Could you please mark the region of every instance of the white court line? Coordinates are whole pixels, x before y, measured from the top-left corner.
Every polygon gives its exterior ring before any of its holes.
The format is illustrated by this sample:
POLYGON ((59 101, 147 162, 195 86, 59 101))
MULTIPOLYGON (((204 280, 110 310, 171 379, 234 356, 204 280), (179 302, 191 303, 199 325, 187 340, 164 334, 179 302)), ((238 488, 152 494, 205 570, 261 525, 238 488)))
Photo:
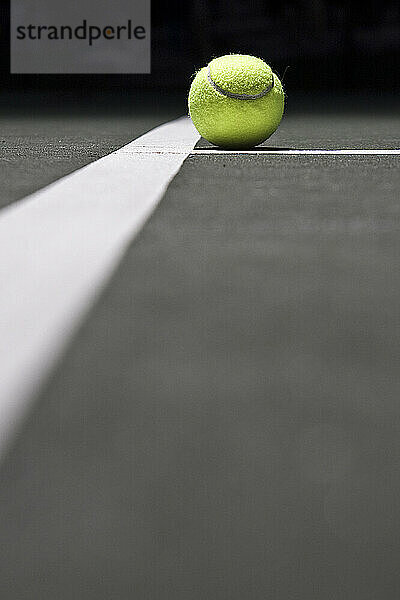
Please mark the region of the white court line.
POLYGON ((256 155, 266 157, 277 155, 285 155, 289 156, 296 155, 314 155, 312 156, 327 155, 337 156, 346 155, 400 155, 400 149, 391 149, 387 150, 383 149, 340 149, 336 150, 314 149, 274 150, 273 148, 263 147, 263 149, 241 150, 227 150, 215 148, 203 149, 194 149, 192 155, 231 155, 256 155))
POLYGON ((83 318, 123 256, 124 251, 157 205, 167 187, 198 140, 199 135, 188 118, 182 118, 157 128, 121 149, 87 166, 40 191, 0 211, 0 453, 4 452, 7 444, 25 412, 27 406, 55 364, 83 318))

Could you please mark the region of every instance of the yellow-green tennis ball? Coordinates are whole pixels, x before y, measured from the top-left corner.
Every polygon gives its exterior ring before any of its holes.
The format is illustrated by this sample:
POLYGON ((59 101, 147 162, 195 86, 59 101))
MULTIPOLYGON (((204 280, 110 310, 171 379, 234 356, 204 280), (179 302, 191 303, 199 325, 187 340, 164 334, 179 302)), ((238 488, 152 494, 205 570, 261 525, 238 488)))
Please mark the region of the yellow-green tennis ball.
POLYGON ((252 56, 233 54, 214 59, 197 73, 192 83, 189 94, 189 114, 196 128, 205 139, 218 146, 229 148, 248 148, 261 143, 273 134, 281 121, 284 109, 284 92, 280 80, 263 60, 252 56))

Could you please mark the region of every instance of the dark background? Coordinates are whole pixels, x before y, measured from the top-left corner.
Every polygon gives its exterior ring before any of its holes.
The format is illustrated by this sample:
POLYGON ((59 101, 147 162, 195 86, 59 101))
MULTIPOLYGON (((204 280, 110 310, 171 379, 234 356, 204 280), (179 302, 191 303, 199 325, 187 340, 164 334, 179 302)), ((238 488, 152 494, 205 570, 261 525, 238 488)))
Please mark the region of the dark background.
POLYGON ((397 93, 400 88, 399 68, 400 62, 400 3, 396 0, 356 3, 344 0, 307 0, 282 2, 277 0, 195 0, 187 2, 180 0, 152 0, 152 75, 37 76, 9 75, 9 2, 1 3, 1 90, 15 92, 40 90, 52 93, 86 97, 87 93, 110 92, 118 97, 127 96, 131 90, 156 88, 163 92, 179 92, 187 88, 194 72, 214 56, 234 52, 254 54, 263 58, 282 76, 286 69, 285 86, 291 92, 319 91, 332 94, 361 92, 379 96, 397 93))

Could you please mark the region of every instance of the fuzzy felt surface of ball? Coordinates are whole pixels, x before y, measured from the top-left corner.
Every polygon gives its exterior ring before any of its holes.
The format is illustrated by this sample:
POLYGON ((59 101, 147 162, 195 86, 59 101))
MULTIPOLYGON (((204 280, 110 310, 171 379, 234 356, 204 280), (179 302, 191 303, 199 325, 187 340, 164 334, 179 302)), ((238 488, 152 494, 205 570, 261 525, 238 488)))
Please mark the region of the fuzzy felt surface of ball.
POLYGON ((284 92, 280 80, 263 60, 249 55, 231 54, 214 59, 197 73, 191 85, 188 102, 190 118, 201 135, 212 144, 225 148, 250 148, 263 142, 275 132, 281 121, 284 110, 284 92))

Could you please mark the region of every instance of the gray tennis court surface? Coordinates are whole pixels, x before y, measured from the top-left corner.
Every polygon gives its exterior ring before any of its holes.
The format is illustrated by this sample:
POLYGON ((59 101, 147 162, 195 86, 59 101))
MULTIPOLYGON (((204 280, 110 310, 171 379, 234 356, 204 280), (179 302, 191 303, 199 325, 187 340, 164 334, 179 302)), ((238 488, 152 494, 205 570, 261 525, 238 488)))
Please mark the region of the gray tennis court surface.
MULTIPOLYGON (((400 176, 398 156, 277 156, 261 150, 258 156, 201 154, 209 146, 201 140, 185 162, 155 212, 132 243, 112 279, 37 396, 2 465, 0 499, 1 563, 0 596, 5 599, 103 600, 191 600, 393 600, 399 597, 400 476, 399 407, 400 176)), ((81 137, 81 123, 66 119, 60 136, 58 124, 42 116, 34 133, 28 121, 10 122, 4 161, 2 205, 8 204, 127 142, 162 120, 83 121, 86 133, 81 137)), ((290 115, 266 146, 287 149, 399 148, 400 119, 393 115, 323 115, 290 115)))

